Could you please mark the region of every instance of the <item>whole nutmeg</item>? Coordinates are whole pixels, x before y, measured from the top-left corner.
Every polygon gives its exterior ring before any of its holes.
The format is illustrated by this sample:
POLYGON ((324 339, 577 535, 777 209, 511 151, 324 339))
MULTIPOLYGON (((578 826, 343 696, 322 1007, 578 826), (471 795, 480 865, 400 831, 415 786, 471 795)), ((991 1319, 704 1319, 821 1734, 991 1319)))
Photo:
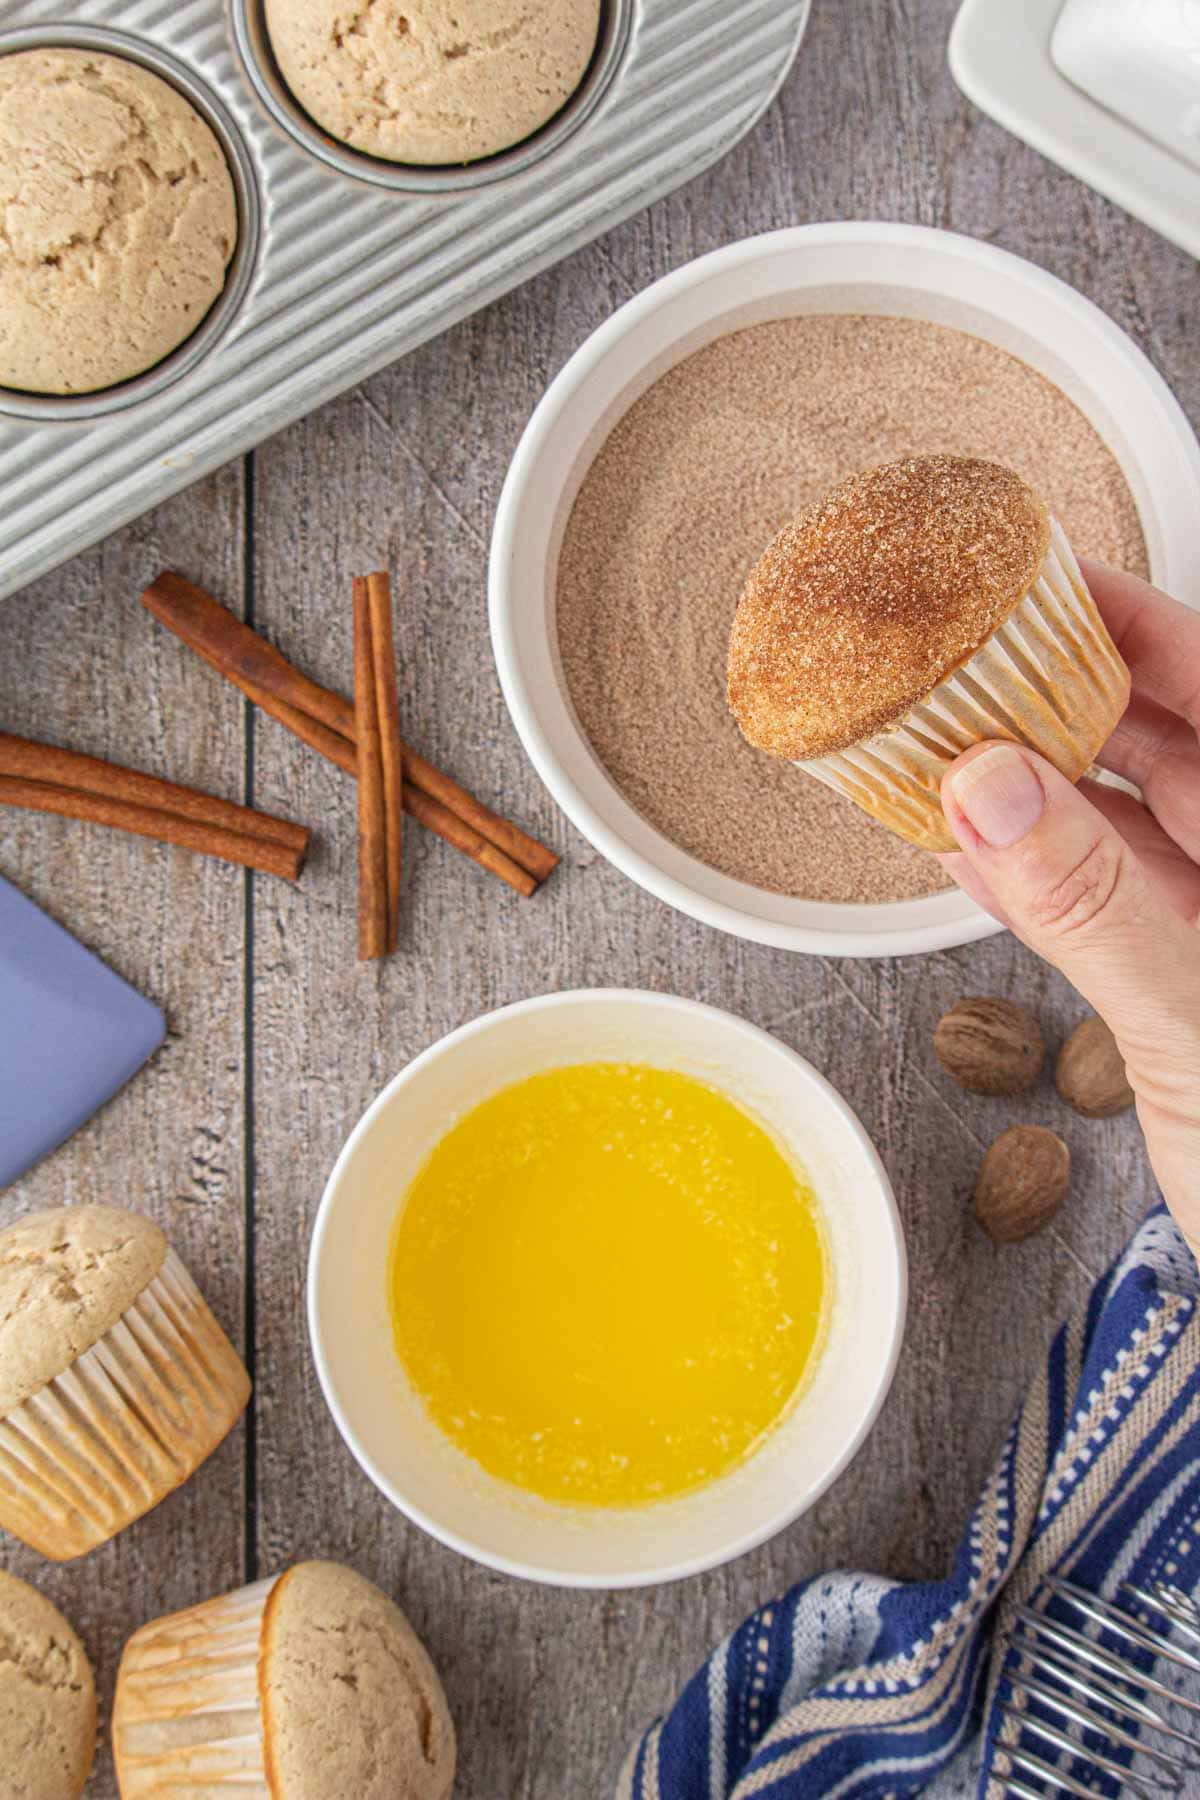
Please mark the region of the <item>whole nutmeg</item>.
POLYGON ((1068 1186, 1070 1155, 1067 1144, 1053 1132, 1043 1127, 1020 1125, 1002 1132, 985 1152, 975 1189, 975 1211, 978 1224, 998 1243, 1015 1243, 1042 1229, 1058 1210, 1068 1186))
POLYGON ((934 1034, 934 1050, 944 1070, 966 1090, 985 1095, 1013 1095, 1028 1089, 1036 1079, 1044 1061, 1045 1045, 1036 1020, 1023 1008, 1004 998, 984 996, 961 999, 940 1018, 934 1034))
POLYGON ((1105 1118, 1118 1114, 1134 1104, 1135 1096, 1128 1082, 1124 1062, 1112 1032, 1099 1016, 1091 1016, 1077 1026, 1060 1051, 1056 1067, 1056 1085, 1061 1098, 1087 1118, 1105 1118))

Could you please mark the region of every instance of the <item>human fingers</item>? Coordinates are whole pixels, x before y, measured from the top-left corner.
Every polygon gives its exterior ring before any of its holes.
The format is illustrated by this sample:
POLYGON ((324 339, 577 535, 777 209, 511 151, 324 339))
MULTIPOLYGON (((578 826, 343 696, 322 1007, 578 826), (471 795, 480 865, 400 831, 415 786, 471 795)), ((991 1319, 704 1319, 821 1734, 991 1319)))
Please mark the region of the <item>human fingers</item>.
POLYGON ((1010 922, 984 879, 973 867, 969 859, 962 852, 938 853, 937 860, 961 889, 983 909, 1005 926, 1011 928, 1010 922))
POLYGON ((1136 785, 1164 831, 1195 860, 1200 861, 1200 737, 1184 719, 1146 698, 1135 694, 1112 735, 1097 756, 1098 764, 1136 785))
MULTIPOLYGON (((1194 923, 1200 920, 1200 868, 1164 830, 1141 802, 1122 790, 1093 781, 1087 784, 1085 791, 1092 804, 1110 820, 1136 855, 1149 880, 1172 910, 1194 923)), ((1011 929, 1012 922, 984 877, 963 852, 939 854, 938 860, 959 886, 985 910, 1011 929)))
POLYGON ((1180 962, 1190 962, 1195 994, 1194 1032, 1200 1049, 1200 938, 1167 904, 1126 841, 1102 809, 1078 789, 1036 753, 1011 743, 987 743, 975 746, 952 765, 942 783, 943 808, 965 856, 1024 940, 1057 965, 1106 1017, 1126 1009, 1163 1028, 1176 1015, 1180 962))
POLYGON ((1200 933, 1172 908, 1105 810, 1034 752, 1010 742, 977 744, 950 767, 940 789, 945 814, 967 860, 1023 941, 1061 970, 1108 1023, 1123 1054, 1156 1175, 1191 1244, 1200 1244, 1200 933))
POLYGON ((1135 797, 1120 789, 1089 780, 1083 788, 1091 803, 1114 825, 1136 856, 1150 881, 1171 909, 1193 924, 1200 923, 1200 868, 1179 842, 1165 831, 1157 818, 1135 797))
POLYGON ((1130 670, 1135 691, 1189 721, 1193 728, 1200 730, 1200 613, 1172 598, 1136 576, 1111 568, 1097 560, 1084 558, 1080 560, 1084 576, 1118 650, 1130 670))

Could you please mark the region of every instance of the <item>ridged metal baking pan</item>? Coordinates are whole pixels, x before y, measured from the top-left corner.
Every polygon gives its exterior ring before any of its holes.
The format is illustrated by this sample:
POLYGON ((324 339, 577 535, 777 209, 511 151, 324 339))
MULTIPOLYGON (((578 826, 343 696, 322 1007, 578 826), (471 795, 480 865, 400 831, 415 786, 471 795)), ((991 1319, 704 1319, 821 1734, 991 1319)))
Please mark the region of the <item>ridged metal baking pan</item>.
POLYGON ((543 134, 503 156, 459 170, 416 171, 375 162, 325 140, 298 112, 270 66, 257 0, 70 0, 16 0, 2 9, 0 53, 39 42, 77 43, 139 58, 183 88, 224 140, 238 190, 242 234, 226 292, 195 338, 156 370, 104 395, 46 401, 0 389, 0 597, 13 590, 560 258, 710 165, 749 129, 781 85, 804 30, 809 0, 608 0, 603 36, 591 73, 575 102, 543 134))

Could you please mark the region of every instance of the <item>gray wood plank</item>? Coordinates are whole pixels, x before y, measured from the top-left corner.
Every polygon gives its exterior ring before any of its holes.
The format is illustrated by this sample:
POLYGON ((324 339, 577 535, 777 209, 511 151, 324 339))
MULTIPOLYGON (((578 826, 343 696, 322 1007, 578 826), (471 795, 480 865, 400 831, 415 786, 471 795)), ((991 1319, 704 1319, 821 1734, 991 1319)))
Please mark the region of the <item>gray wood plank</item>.
MULTIPOLYGON (((239 869, 88 825, 0 809, 0 869, 166 1012, 168 1041, 148 1066, 77 1135, 0 1197, 0 1221, 63 1202, 103 1202, 147 1212, 163 1226, 236 1343, 243 1336, 243 934, 246 878, 239 869)), ((235 799, 241 798, 244 764, 244 709, 136 606, 136 594, 167 560, 209 576, 236 600, 240 586, 242 471, 235 464, 25 591, 6 606, 0 672, 0 719, 7 728, 121 761, 235 799)), ((114 1541, 77 1562, 55 1566, 8 1538, 0 1539, 0 1565, 37 1583, 77 1626, 98 1669, 104 1745, 89 1792, 104 1800, 116 1794, 107 1747, 107 1706, 122 1644, 148 1618, 239 1582, 244 1562, 245 1442, 239 1426, 190 1483, 114 1541)))

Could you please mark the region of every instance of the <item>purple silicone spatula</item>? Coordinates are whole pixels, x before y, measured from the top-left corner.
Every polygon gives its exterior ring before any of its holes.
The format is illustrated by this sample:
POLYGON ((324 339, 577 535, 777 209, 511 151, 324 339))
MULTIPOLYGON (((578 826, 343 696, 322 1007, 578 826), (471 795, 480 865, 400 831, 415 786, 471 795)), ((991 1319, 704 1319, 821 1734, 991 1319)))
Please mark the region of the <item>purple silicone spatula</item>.
POLYGON ((0 1191, 39 1159, 66 1139, 130 1079, 165 1038, 164 1015, 15 888, 0 877, 0 1191))

